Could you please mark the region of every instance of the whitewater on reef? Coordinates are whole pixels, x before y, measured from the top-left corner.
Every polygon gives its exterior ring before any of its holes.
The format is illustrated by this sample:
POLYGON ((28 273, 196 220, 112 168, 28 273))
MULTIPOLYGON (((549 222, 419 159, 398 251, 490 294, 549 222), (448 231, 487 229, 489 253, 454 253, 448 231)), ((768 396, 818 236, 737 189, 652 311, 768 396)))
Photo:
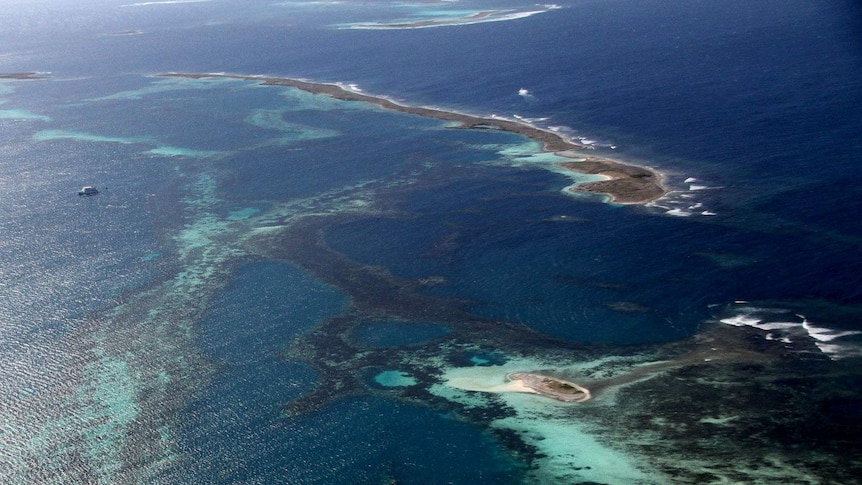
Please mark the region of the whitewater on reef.
POLYGON ((789 345, 793 344, 795 340, 801 340, 813 343, 819 351, 826 355, 831 359, 840 359, 852 357, 859 357, 862 353, 862 332, 855 330, 842 330, 828 327, 811 321, 804 316, 796 313, 791 309, 787 309, 753 306, 748 302, 740 302, 729 306, 725 311, 731 314, 720 319, 722 323, 733 326, 747 326, 763 331, 763 338, 767 340, 776 340, 789 345))

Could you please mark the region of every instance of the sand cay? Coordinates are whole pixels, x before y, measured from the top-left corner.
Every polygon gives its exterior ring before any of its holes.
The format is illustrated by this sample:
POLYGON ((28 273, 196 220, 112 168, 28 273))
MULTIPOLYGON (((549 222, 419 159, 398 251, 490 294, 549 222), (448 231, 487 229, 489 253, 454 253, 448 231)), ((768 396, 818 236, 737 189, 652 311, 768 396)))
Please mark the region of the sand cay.
POLYGON ((357 24, 352 27, 355 28, 390 29, 406 29, 430 27, 435 27, 471 23, 487 19, 503 13, 509 12, 509 10, 494 10, 488 11, 478 12, 458 18, 438 20, 422 20, 413 22, 393 23, 379 23, 357 24))
POLYGON ((507 378, 512 382, 518 384, 527 390, 521 392, 532 392, 561 401, 568 402, 582 402, 591 398, 591 394, 588 389, 571 382, 548 376, 538 374, 522 372, 508 374, 507 378))
POLYGON ((504 382, 500 382, 500 376, 492 369, 472 369, 466 374, 462 372, 447 379, 447 385, 464 390, 492 393, 524 393, 537 394, 563 402, 583 402, 592 398, 591 390, 572 382, 542 374, 530 372, 516 372, 507 374, 504 382))
POLYGON ((0 79, 25 80, 34 80, 43 79, 46 77, 40 73, 32 72, 17 72, 15 73, 0 73, 0 79))
POLYGON ((636 166, 601 157, 584 156, 581 152, 588 147, 573 142, 562 135, 522 122, 504 119, 484 117, 426 107, 403 105, 383 97, 373 96, 348 89, 336 84, 319 83, 290 78, 217 73, 163 73, 158 76, 195 79, 212 78, 224 78, 254 81, 267 85, 291 87, 341 100, 370 103, 388 110, 413 114, 429 118, 455 122, 463 129, 481 129, 496 130, 519 134, 541 143, 545 150, 574 160, 558 164, 560 168, 574 172, 603 176, 606 180, 578 184, 568 187, 569 191, 607 194, 614 202, 628 204, 640 204, 655 200, 668 193, 662 184, 661 174, 645 167, 636 166))

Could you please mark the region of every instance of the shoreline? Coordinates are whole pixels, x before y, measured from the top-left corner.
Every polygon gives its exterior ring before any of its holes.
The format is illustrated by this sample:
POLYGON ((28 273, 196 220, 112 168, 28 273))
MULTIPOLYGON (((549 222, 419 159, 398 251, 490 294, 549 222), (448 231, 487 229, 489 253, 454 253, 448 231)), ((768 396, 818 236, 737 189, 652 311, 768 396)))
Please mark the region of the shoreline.
POLYGON ((645 167, 626 164, 606 158, 593 156, 580 156, 575 153, 588 149, 583 145, 576 144, 562 135, 522 122, 504 119, 478 116, 426 107, 403 105, 383 97, 369 95, 345 88, 337 84, 311 82, 293 78, 215 73, 181 73, 171 72, 159 74, 155 76, 192 79, 221 78, 255 81, 265 85, 290 87, 344 101, 354 101, 372 104, 387 110, 417 115, 428 118, 459 123, 459 129, 480 129, 497 130, 521 135, 542 144, 544 150, 574 161, 557 163, 558 167, 570 172, 604 176, 606 180, 571 185, 564 190, 572 192, 596 193, 608 195, 613 202, 624 204, 644 204, 658 199, 669 192, 662 184, 661 173, 645 167))

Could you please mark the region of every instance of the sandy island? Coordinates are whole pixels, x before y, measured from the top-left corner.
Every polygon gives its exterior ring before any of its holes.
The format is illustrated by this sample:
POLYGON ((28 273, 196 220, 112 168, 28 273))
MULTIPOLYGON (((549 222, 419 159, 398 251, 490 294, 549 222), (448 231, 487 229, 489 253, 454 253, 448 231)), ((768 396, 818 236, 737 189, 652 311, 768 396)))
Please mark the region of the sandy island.
POLYGON ((0 79, 26 80, 36 80, 43 79, 46 77, 40 73, 32 72, 19 72, 17 73, 0 73, 0 79))
MULTIPOLYGON (((568 402, 581 402, 591 399, 591 394, 588 389, 571 382, 548 376, 533 373, 521 372, 506 375, 509 380, 522 388, 520 392, 532 392, 561 401, 568 402)), ((519 391, 513 387, 511 391, 519 391)))
POLYGON ((435 27, 455 25, 479 21, 502 13, 509 12, 509 10, 494 10, 488 11, 477 12, 463 17, 451 19, 439 20, 423 20, 412 22, 394 23, 390 24, 384 23, 362 23, 353 25, 352 28, 363 29, 413 29, 427 27, 435 27))
POLYGON ((195 79, 210 78, 226 78, 253 81, 266 85, 293 87, 310 93, 328 96, 338 100, 363 102, 373 104, 388 110, 413 114, 429 118, 455 122, 463 129, 491 129, 520 134, 543 144, 545 150, 574 160, 557 164, 560 168, 574 172, 604 176, 605 180, 578 184, 568 187, 569 191, 607 194, 615 203, 636 204, 649 202, 659 198, 667 193, 659 173, 648 168, 630 165, 602 157, 584 156, 581 152, 588 147, 574 143, 562 135, 525 123, 511 120, 483 117, 432 108, 402 105, 385 98, 373 96, 344 88, 336 84, 318 83, 289 78, 216 73, 164 73, 157 76, 195 79))

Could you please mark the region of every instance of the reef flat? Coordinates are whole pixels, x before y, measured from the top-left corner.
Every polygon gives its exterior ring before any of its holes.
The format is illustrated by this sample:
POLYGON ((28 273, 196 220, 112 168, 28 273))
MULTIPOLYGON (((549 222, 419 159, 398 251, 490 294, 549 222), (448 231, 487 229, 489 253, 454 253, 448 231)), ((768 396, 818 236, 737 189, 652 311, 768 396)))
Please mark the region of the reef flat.
POLYGON ((629 204, 643 204, 657 199, 668 193, 662 184, 661 174, 649 168, 631 165, 601 157, 585 157, 577 154, 588 147, 573 142, 560 134, 518 121, 491 117, 485 117, 427 107, 404 105, 383 97, 369 95, 345 88, 337 84, 312 82, 293 78, 217 73, 162 73, 157 76, 194 79, 223 78, 255 81, 265 85, 290 87, 340 100, 369 103, 388 110, 412 114, 428 118, 458 123, 458 128, 496 130, 519 134, 542 144, 545 150, 574 160, 558 164, 561 169, 579 173, 600 175, 607 180, 577 184, 566 189, 577 192, 600 193, 609 196, 614 202, 629 204))

